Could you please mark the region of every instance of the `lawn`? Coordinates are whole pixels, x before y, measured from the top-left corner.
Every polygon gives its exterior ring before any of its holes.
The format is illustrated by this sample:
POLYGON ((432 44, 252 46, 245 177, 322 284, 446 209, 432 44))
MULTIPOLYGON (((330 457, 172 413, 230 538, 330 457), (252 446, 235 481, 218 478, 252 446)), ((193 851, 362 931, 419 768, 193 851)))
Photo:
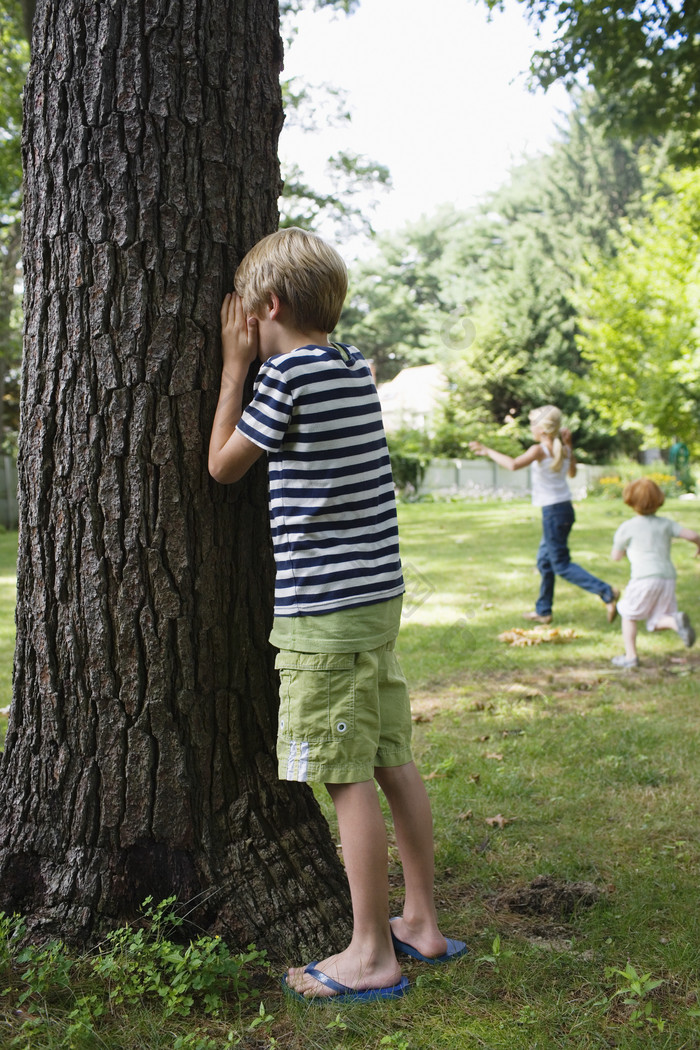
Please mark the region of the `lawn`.
MULTIPOLYGON (((75 988, 52 994, 34 984, 24 1036, 10 995, 4 999, 7 1047, 89 1047, 214 1050, 233 1045, 290 1050, 382 1050, 477 1050, 689 1048, 700 1047, 700 935, 696 884, 700 855, 699 691, 700 651, 684 649, 675 633, 640 634, 640 668, 628 672, 612 668, 609 657, 621 651, 619 624, 607 625, 602 602, 562 582, 557 586, 553 639, 520 648, 499 640, 500 633, 525 625, 520 614, 533 606, 538 580, 533 563, 539 532, 538 516, 526 502, 507 503, 427 503, 400 506, 402 548, 408 587, 399 652, 413 691, 416 759, 430 794, 435 818, 438 904, 446 933, 467 940, 470 954, 446 967, 406 964, 412 988, 404 1000, 381 1006, 347 1007, 295 1005, 284 1000, 275 977, 255 976, 255 991, 240 1015, 234 1004, 213 1018, 164 1019, 146 1002, 136 1010, 117 1006, 69 1028, 68 1009, 75 1006, 75 988)), ((626 513, 621 504, 589 500, 578 505, 571 547, 579 563, 621 587, 627 580, 626 564, 609 560, 612 533, 626 513)), ((679 541, 674 548, 680 606, 700 625, 699 564, 690 545, 679 541)), ((663 511, 700 531, 700 503, 671 501, 663 511)), ((401 908, 400 871, 392 843, 393 907, 401 908)), ((5 983, 22 990, 19 973, 6 963, 5 983)), ((0 632, 10 604, 3 592, 0 632)))

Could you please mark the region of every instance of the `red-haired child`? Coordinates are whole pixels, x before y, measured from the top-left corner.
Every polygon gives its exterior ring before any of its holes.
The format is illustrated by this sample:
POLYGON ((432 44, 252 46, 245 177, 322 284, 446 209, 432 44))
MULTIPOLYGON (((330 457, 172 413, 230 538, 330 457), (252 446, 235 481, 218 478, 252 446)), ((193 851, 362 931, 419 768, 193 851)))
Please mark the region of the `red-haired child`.
POLYGON ((612 559, 618 561, 627 556, 631 567, 631 580, 618 604, 618 611, 622 621, 622 633, 626 653, 612 658, 614 666, 627 668, 639 665, 636 644, 638 622, 644 620, 649 631, 674 629, 688 648, 694 644, 696 636, 687 613, 678 611, 675 582, 676 572, 671 559, 671 540, 677 537, 696 544, 700 557, 700 534, 668 518, 657 516, 656 512, 664 504, 664 494, 658 485, 649 477, 642 477, 626 485, 623 491, 623 501, 636 512, 636 516, 622 523, 616 531, 613 542, 612 559))

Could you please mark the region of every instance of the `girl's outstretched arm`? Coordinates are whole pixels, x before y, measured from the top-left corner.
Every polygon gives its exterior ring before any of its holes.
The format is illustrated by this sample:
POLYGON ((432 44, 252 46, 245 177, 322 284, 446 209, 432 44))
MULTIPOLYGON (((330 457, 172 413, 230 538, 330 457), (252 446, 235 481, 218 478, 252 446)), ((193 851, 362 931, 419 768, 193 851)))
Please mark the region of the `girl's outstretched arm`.
POLYGON ((477 441, 469 442, 469 449, 476 454, 486 456, 498 465, 510 471, 517 471, 529 465, 536 460, 542 460, 545 454, 541 445, 537 444, 531 446, 527 451, 515 458, 488 447, 477 441))

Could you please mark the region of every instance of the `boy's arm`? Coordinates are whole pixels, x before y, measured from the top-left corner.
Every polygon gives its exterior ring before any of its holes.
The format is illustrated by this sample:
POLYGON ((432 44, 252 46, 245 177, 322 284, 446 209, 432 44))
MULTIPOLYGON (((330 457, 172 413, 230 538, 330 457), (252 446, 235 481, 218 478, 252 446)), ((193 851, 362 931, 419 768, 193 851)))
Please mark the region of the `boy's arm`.
POLYGON ((257 358, 259 345, 257 322, 255 318, 246 319, 240 298, 235 292, 225 297, 221 311, 222 341, 222 374, 219 398, 210 439, 208 465, 211 475, 220 483, 231 483, 239 480, 262 454, 264 450, 235 430, 243 412, 243 392, 250 365, 257 358))
POLYGON ((694 531, 684 527, 683 526, 678 534, 678 537, 689 541, 695 543, 697 548, 696 557, 700 557, 700 534, 694 531))

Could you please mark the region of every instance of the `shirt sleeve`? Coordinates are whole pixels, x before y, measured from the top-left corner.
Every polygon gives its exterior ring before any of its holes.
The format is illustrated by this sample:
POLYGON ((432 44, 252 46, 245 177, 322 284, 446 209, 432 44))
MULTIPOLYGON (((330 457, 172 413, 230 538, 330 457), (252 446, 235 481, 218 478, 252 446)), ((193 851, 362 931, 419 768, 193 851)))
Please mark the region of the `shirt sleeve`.
POLYGON ((279 370, 269 362, 264 362, 256 378, 254 398, 244 410, 236 428, 249 440, 268 452, 274 452, 279 449, 290 424, 294 403, 292 393, 279 370))
POLYGON ((614 535, 613 542, 613 551, 618 550, 626 550, 630 541, 628 536, 626 535, 627 531, 625 527, 627 522, 623 522, 617 529, 614 535))

